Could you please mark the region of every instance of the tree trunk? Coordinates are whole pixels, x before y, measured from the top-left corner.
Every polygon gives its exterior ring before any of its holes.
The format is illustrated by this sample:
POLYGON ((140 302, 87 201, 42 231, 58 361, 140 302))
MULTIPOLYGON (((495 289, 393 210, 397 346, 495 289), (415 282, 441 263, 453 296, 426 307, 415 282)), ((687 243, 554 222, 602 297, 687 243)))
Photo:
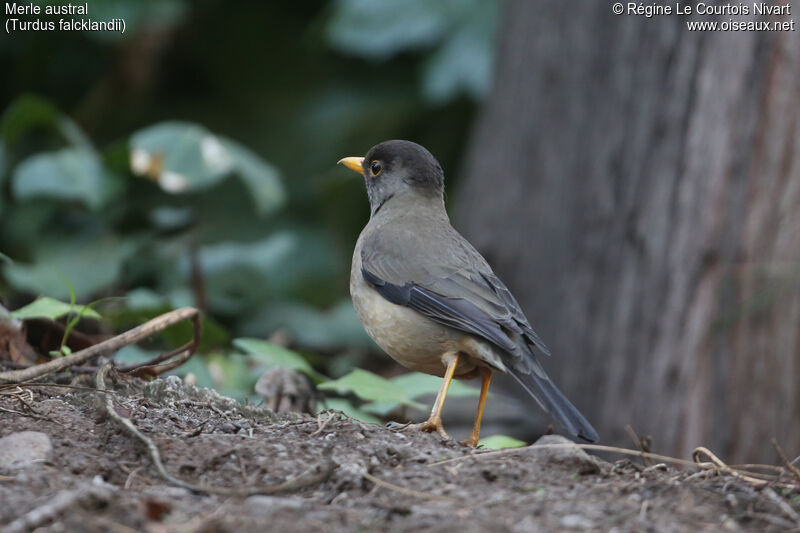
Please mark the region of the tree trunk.
MULTIPOLYGON (((655 450, 686 457, 695 446, 706 445, 730 461, 775 461, 772 436, 793 456, 800 453, 800 62, 800 32, 690 32, 683 16, 613 16, 609 2, 509 1, 499 46, 494 88, 476 124, 464 164, 455 218, 457 226, 487 257, 518 298, 534 326, 555 354, 545 363, 556 382, 597 427, 603 442, 631 445, 623 428, 628 423, 641 435, 652 435, 655 450)), ((698 17, 719 22, 737 17, 698 17)))

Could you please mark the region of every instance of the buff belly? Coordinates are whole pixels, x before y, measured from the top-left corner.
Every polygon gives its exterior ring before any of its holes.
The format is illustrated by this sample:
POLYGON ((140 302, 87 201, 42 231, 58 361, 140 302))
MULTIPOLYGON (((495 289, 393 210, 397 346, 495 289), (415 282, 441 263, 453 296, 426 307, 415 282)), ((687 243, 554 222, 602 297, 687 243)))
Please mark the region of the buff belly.
POLYGON ((460 353, 460 358, 455 377, 467 379, 476 376, 478 367, 483 366, 491 367, 497 370, 504 370, 498 356, 488 345, 467 334, 437 323, 410 309, 387 301, 373 288, 362 279, 359 263, 352 273, 350 287, 351 295, 356 314, 369 336, 389 355, 400 364, 411 370, 443 377, 446 365, 443 361, 443 355, 450 353, 460 353))

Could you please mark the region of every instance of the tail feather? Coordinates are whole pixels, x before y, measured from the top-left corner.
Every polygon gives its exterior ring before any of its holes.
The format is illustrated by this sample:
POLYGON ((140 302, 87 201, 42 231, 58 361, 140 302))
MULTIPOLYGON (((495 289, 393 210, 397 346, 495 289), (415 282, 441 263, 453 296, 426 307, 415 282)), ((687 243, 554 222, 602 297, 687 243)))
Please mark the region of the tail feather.
POLYGON ((539 376, 534 373, 525 373, 511 369, 509 372, 538 403, 546 411, 571 435, 589 442, 596 442, 599 438, 597 432, 589 422, 554 384, 549 378, 539 376))

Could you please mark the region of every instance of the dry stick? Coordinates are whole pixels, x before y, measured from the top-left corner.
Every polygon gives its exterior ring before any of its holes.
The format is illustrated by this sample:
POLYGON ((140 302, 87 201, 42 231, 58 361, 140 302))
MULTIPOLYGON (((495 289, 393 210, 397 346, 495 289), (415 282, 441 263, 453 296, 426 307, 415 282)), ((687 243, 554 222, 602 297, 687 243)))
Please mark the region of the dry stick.
POLYGON ((784 463, 789 470, 797 477, 798 481, 800 481, 800 470, 790 462, 777 442, 776 438, 772 438, 772 443, 776 450, 780 458, 784 463))
POLYGON ((16 388, 20 389, 23 387, 27 388, 32 387, 47 387, 64 388, 73 390, 110 393, 115 393, 111 390, 102 390, 89 387, 71 385, 54 383, 33 383, 25 382, 27 383, 0 384, 0 395, 11 395, 18 394, 15 392, 4 392, 8 389, 16 388))
POLYGON ((708 470, 713 470, 731 475, 737 478, 757 486, 765 486, 772 482, 774 478, 759 473, 751 472, 743 472, 732 468, 721 460, 707 448, 701 446, 696 448, 692 453, 693 458, 699 467, 708 470), (701 461, 702 454, 706 456, 710 459, 710 463, 701 461))
POLYGON ((479 459, 509 454, 528 449, 552 449, 576 447, 588 450, 615 452, 627 455, 631 455, 643 458, 649 458, 664 462, 669 462, 686 466, 697 466, 697 464, 691 461, 669 457, 649 452, 645 452, 610 446, 591 444, 565 443, 557 444, 533 444, 526 447, 511 448, 462 456, 448 459, 432 463, 428 466, 436 466, 448 463, 457 462, 472 458, 479 459))
POLYGON ((96 357, 109 354, 117 351, 123 347, 140 341, 174 324, 189 318, 198 316, 198 310, 193 308, 182 308, 164 314, 128 331, 73 354, 22 370, 4 372, 0 372, 0 382, 10 382, 14 383, 32 380, 56 372, 61 371, 71 366, 78 365, 96 357))
MULTIPOLYGON (((242 497, 259 494, 272 494, 287 491, 297 490, 323 482, 328 477, 335 467, 334 463, 330 461, 323 465, 316 465, 297 476, 281 483, 269 486, 253 487, 247 487, 238 489, 210 486, 185 482, 171 475, 164 466, 157 446, 152 440, 139 431, 129 419, 118 414, 114 408, 112 395, 105 395, 105 410, 108 416, 123 427, 127 431, 146 445, 151 459, 160 475, 169 483, 196 492, 242 497)), ((105 378, 113 366, 113 362, 109 362, 102 366, 96 374, 96 387, 106 389, 105 378)))
MULTIPOLYGON (((605 451, 640 457, 644 457, 670 463, 698 468, 719 473, 726 473, 755 485, 762 486, 770 484, 785 488, 798 488, 797 484, 784 484, 776 483, 776 478, 767 474, 752 472, 743 473, 724 463, 711 452, 702 446, 697 448, 692 452, 696 460, 692 461, 646 452, 610 446, 590 444, 564 443, 562 444, 534 444, 521 448, 511 448, 494 451, 461 456, 440 461, 427 465, 431 467, 471 459, 481 459, 487 457, 494 457, 513 453, 528 449, 552 449, 576 447, 587 450, 605 451), (712 462, 703 462, 699 460, 701 454, 706 454, 712 462)), ((762 468, 772 468, 772 465, 753 465, 762 468)))

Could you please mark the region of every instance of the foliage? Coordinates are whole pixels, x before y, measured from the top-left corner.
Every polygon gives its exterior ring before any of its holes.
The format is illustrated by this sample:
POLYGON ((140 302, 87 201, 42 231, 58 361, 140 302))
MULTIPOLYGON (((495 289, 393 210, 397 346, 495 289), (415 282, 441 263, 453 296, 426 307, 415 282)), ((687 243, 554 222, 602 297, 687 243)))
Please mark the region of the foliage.
POLYGON ((374 60, 384 60, 410 50, 428 50, 422 68, 422 93, 430 102, 440 103, 448 101, 463 92, 479 100, 488 92, 492 65, 492 45, 497 22, 498 2, 494 0, 406 0, 388 2, 381 0, 340 0, 335 3, 334 12, 327 35, 332 46, 344 52, 374 60))
POLYGON ((34 318, 45 318, 53 320, 60 318, 65 315, 72 313, 78 314, 84 317, 99 319, 100 317, 99 313, 87 306, 66 303, 47 297, 41 297, 27 305, 9 313, 12 318, 23 320, 34 318))
POLYGON ((527 443, 517 439, 504 435, 493 435, 488 437, 482 438, 479 442, 479 446, 490 449, 497 449, 512 448, 526 446, 527 443))
MULTIPOLYGON (((92 308, 78 304, 111 296, 121 298, 102 302, 103 328, 123 329, 181 305, 204 305, 202 354, 181 371, 238 398, 250 398, 258 373, 274 363, 299 368, 323 385, 359 366, 380 372, 387 359, 367 357, 375 348, 358 323, 346 292, 351 248, 369 212, 361 183, 334 165, 341 156, 362 154, 373 143, 388 138, 411 138, 431 148, 449 170, 455 168, 476 101, 487 89, 497 2, 409 1, 399 8, 391 2, 357 1, 252 4, 247 10, 234 10, 222 2, 108 0, 91 4, 92 17, 126 19, 126 34, 93 32, 25 32, 0 42, 0 64, 9 81, 0 88, 0 301, 25 319, 37 315, 63 320, 71 329, 78 317, 96 316, 92 308), (255 339, 277 335, 292 351, 255 339)), ((405 391, 403 396, 364 398, 356 385, 344 399, 331 399, 329 405, 372 420, 439 388, 436 378, 406 376, 386 381, 405 391)), ((153 356, 149 349, 183 342, 189 331, 176 325, 145 348, 127 347, 119 356, 128 362, 153 356)))

